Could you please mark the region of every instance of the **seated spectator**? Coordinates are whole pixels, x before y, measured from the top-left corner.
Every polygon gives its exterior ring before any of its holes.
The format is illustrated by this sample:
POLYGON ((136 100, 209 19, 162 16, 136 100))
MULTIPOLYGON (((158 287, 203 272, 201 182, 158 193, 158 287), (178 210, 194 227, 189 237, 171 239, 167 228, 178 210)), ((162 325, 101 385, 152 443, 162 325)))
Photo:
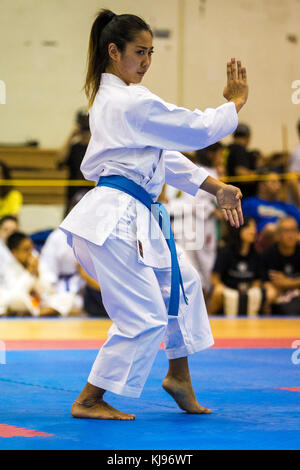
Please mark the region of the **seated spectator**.
POLYGON ((39 281, 38 264, 38 259, 32 255, 33 247, 31 239, 21 232, 16 232, 8 237, 7 245, 13 256, 11 262, 6 266, 3 278, 3 282, 0 288, 0 310, 1 314, 11 313, 19 315, 40 315, 39 301, 41 292, 41 286, 39 281))
POLYGON ((47 269, 47 277, 48 281, 53 287, 58 294, 64 294, 67 300, 65 307, 65 314, 74 314, 83 310, 87 313, 96 316, 107 315, 102 304, 99 286, 97 282, 88 276, 78 263, 71 247, 67 244, 66 235, 62 230, 56 228, 48 237, 41 251, 40 258, 41 262, 47 269), (97 303, 94 305, 93 299, 96 298, 97 303))
MULTIPOLYGON (((53 287, 57 293, 69 293, 69 297, 73 297, 72 303, 68 302, 67 303, 68 310, 74 306, 76 310, 81 311, 83 307, 83 298, 82 293, 86 283, 78 273, 77 264, 73 251, 66 241, 66 235, 60 230, 56 228, 48 237, 40 252, 40 260, 43 266, 47 268, 47 280, 53 287)), ((67 314, 71 313, 70 311, 66 311, 67 314)))
POLYGON ((6 265, 3 277, 3 281, 0 287, 0 310, 1 314, 44 316, 53 315, 67 315, 70 308, 69 305, 72 301, 72 296, 64 294, 57 293, 53 287, 49 282, 49 275, 45 267, 39 262, 39 258, 33 255, 33 244, 30 238, 21 232, 15 232, 7 239, 7 245, 13 256, 12 260, 6 265))
MULTIPOLYGON (((19 190, 14 189, 10 186, 6 185, 0 185, 0 217, 7 215, 12 215, 16 216, 19 214, 23 201, 23 197, 19 190)), ((0 180, 11 180, 10 172, 6 164, 0 161, 0 180)))
MULTIPOLYGON (((277 173, 281 175, 289 172, 289 163, 290 155, 286 152, 275 152, 269 156, 264 167, 267 175, 272 168, 272 172, 277 173)), ((282 178, 281 183, 281 188, 280 200, 288 202, 291 202, 296 205, 297 208, 299 208, 299 199, 297 199, 297 193, 295 193, 295 184, 297 188, 297 179, 295 174, 293 178, 291 174, 290 174, 289 178, 282 178)))
MULTIPOLYGON (((227 176, 246 176, 254 176, 256 173, 257 164, 256 160, 258 157, 257 151, 249 152, 248 149, 251 135, 250 128, 244 124, 239 124, 233 135, 233 142, 228 147, 228 152, 226 166, 226 170, 227 176)), ((241 189, 244 198, 252 196, 256 193, 256 182, 233 182, 233 184, 241 189)))
POLYGON ((12 259, 12 255, 6 244, 8 237, 14 232, 18 231, 19 227, 18 219, 13 216, 5 216, 0 219, 0 285, 2 281, 5 268, 12 259))
POLYGON ((277 243, 262 254, 263 266, 263 281, 267 292, 268 304, 271 308, 271 313, 282 315, 300 315, 300 259, 299 232, 297 221, 291 217, 287 217, 279 220, 277 224, 277 229, 276 233, 277 243))
MULTIPOLYGON (((86 151, 90 138, 89 118, 88 114, 83 111, 78 111, 76 118, 76 126, 71 133, 64 145, 59 151, 57 155, 57 167, 61 168, 65 167, 68 168, 68 178, 71 180, 85 180, 81 172, 80 167, 81 163, 86 151)), ((76 193, 81 192, 83 196, 90 188, 94 187, 94 185, 90 186, 68 186, 67 189, 66 214, 69 211, 72 200, 76 193)))
POLYGON ((268 178, 259 182, 258 187, 258 195, 242 200, 242 207, 244 215, 254 218, 256 222, 259 234, 257 246, 257 250, 261 252, 265 249, 269 247, 274 243, 274 239, 277 221, 281 218, 291 216, 295 218, 300 226, 300 211, 292 204, 280 200, 280 195, 282 187, 280 177, 277 173, 264 171, 259 174, 268 178))
POLYGON ((257 315, 261 308, 263 301, 263 293, 260 280, 261 274, 261 262, 260 255, 254 250, 254 244, 257 231, 255 221, 249 217, 245 217, 244 225, 237 229, 229 227, 228 245, 219 249, 217 255, 211 278, 213 287, 208 310, 211 315, 219 313, 224 313, 229 316, 244 315, 257 315))

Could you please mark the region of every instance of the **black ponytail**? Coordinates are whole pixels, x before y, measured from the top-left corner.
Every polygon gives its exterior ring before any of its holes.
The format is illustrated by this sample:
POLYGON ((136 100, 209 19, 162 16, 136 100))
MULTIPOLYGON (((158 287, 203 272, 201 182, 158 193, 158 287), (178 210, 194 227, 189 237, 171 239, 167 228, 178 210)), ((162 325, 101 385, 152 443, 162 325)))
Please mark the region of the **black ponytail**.
POLYGON ((89 101, 89 108, 91 107, 100 85, 101 79, 101 74, 104 73, 109 63, 108 45, 113 42, 117 47, 120 52, 124 52, 127 42, 132 42, 137 34, 141 31, 146 30, 153 36, 150 26, 142 19, 134 15, 127 14, 121 15, 116 15, 111 11, 103 8, 97 15, 92 27, 90 35, 88 54, 87 73, 84 88, 87 97, 89 101))

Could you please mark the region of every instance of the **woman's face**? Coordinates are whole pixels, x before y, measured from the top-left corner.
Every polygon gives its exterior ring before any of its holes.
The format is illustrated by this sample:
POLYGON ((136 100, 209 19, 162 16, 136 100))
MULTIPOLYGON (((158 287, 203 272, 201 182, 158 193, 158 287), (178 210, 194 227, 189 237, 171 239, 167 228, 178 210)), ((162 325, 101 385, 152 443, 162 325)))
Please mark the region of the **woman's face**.
POLYGON ((254 243, 257 232, 256 225, 254 220, 250 220, 247 226, 243 227, 240 232, 241 241, 243 242, 250 243, 250 244, 254 243))
POLYGON ((136 84, 140 83, 151 64, 151 56, 153 52, 152 40, 152 36, 148 31, 144 30, 139 33, 132 42, 127 43, 125 50, 121 54, 114 43, 109 44, 108 48, 111 61, 111 63, 105 71, 109 73, 113 73, 123 80, 128 85, 132 83, 136 84))

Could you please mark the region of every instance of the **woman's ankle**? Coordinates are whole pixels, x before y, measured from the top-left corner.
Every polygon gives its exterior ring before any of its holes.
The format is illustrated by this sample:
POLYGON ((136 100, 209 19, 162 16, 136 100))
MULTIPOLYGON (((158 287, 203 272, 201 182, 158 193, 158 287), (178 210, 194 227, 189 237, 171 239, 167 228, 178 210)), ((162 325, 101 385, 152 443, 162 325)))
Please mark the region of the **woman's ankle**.
POLYGON ((87 382, 84 388, 80 394, 78 398, 78 402, 80 402, 84 403, 92 401, 101 400, 105 392, 105 390, 97 387, 87 382))
POLYGON ((167 375, 168 378, 171 378, 180 381, 190 381, 190 374, 188 364, 188 359, 187 357, 183 357, 177 359, 169 360, 169 369, 167 375))

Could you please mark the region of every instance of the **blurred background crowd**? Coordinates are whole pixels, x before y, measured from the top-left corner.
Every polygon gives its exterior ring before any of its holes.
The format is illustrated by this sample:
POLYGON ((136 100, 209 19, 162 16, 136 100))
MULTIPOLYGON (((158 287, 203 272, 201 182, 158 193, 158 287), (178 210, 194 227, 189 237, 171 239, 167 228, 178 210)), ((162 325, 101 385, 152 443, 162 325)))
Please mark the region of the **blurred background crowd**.
MULTIPOLYGON (((166 185, 160 197, 170 212, 174 235, 180 250, 189 257, 201 278, 209 315, 239 316, 300 315, 300 144, 292 153, 280 152, 265 156, 259 149, 251 149, 251 127, 241 122, 231 137, 231 142, 226 145, 220 142, 186 156, 196 164, 206 168, 209 174, 241 188, 243 196, 242 205, 245 221, 239 229, 231 228, 222 218, 214 197, 201 190, 193 197, 166 185)), ((101 298, 101 288, 96 281, 88 276, 77 262, 63 232, 52 226, 40 232, 25 233, 19 217, 23 202, 22 187, 15 188, 11 179, 11 169, 7 161, 0 162, 0 286, 0 316, 107 316, 101 298)), ((76 115, 76 125, 62 147, 55 154, 55 167, 58 172, 64 169, 69 182, 65 187, 65 205, 64 214, 68 213, 81 197, 95 185, 79 184, 84 179, 79 169, 90 138, 88 115, 81 109, 76 115)), ((297 128, 300 140, 300 119, 297 128)))
MULTIPOLYGON (((244 315, 248 316, 265 315, 300 315, 300 253, 299 249, 300 205, 299 177, 300 167, 300 145, 290 154, 286 152, 263 155, 258 149, 251 149, 251 130, 248 125, 240 123, 233 135, 231 143, 226 146, 219 142, 205 149, 195 152, 193 159, 196 164, 204 166, 211 175, 239 187, 243 193, 242 205, 245 223, 238 229, 232 228, 223 220, 214 198, 200 190, 195 197, 172 192, 169 209, 173 216, 173 225, 182 213, 178 208, 186 203, 192 204, 194 208, 191 219, 191 229, 185 232, 179 229, 178 240, 200 274, 208 308, 209 313, 230 316, 244 315), (200 228, 204 227, 200 239, 200 246, 191 250, 191 240, 200 228)), ((296 126, 300 140, 300 120, 296 126)))

